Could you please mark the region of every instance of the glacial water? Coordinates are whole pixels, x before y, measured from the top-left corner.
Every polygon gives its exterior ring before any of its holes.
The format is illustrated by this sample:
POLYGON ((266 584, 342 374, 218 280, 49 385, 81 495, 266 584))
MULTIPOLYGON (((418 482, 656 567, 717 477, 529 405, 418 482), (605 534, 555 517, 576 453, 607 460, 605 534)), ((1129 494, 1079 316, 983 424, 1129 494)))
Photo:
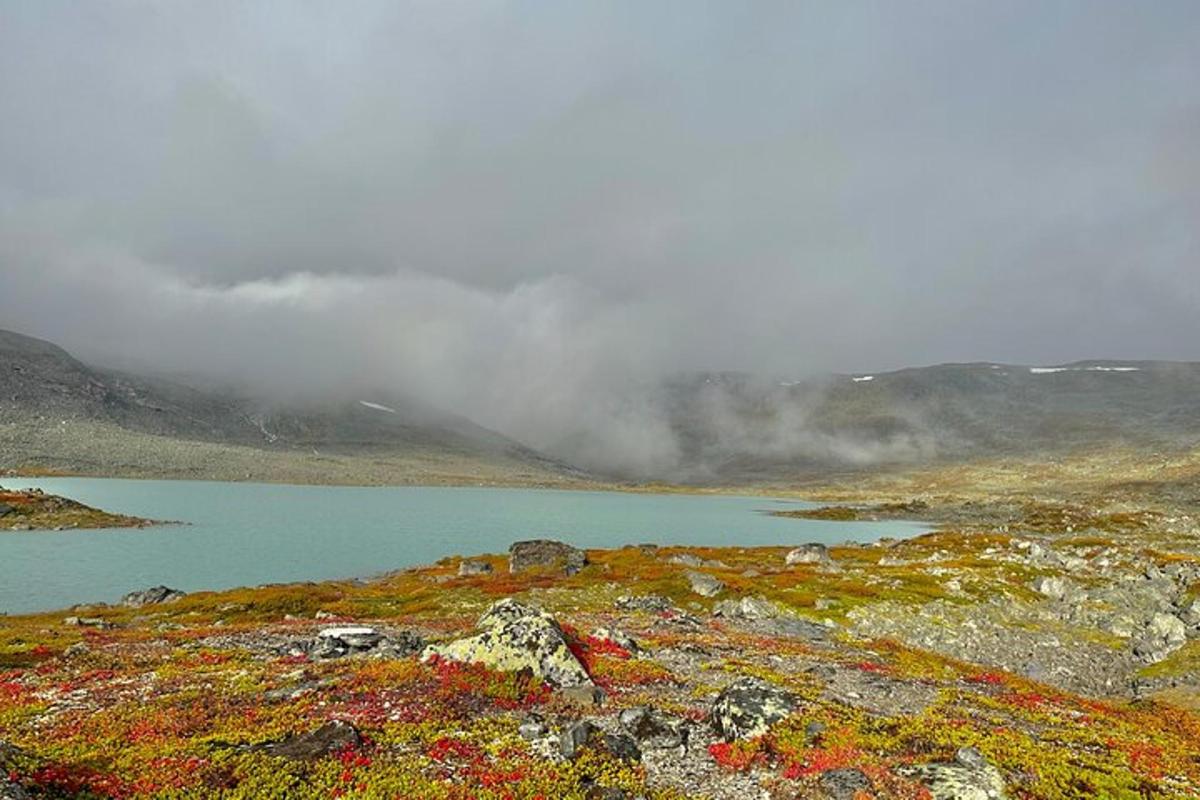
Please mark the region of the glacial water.
POLYGON ((243 483, 72 478, 4 478, 4 488, 37 487, 108 511, 190 524, 130 530, 0 532, 0 612, 17 613, 60 608, 83 602, 114 602, 130 590, 161 584, 188 591, 280 582, 365 576, 434 561, 446 555, 504 552, 513 540, 544 537, 563 540, 583 547, 610 548, 630 544, 741 546, 875 540, 884 536, 905 537, 927 529, 917 522, 846 523, 778 518, 763 512, 808 506, 798 501, 757 497, 486 488, 401 487, 321 487, 243 483))

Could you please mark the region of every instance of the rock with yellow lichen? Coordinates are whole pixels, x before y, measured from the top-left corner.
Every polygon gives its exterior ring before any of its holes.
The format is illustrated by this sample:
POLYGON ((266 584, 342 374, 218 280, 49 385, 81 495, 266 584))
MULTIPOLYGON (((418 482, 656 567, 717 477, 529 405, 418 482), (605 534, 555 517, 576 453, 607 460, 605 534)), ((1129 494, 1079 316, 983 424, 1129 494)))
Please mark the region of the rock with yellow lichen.
POLYGON ((540 609, 507 598, 492 605, 477 623, 482 632, 474 636, 439 645, 431 645, 422 652, 422 659, 427 661, 436 658, 468 663, 478 663, 498 672, 519 672, 524 670, 556 687, 588 686, 593 683, 584 667, 571 651, 565 634, 555 619, 540 609))

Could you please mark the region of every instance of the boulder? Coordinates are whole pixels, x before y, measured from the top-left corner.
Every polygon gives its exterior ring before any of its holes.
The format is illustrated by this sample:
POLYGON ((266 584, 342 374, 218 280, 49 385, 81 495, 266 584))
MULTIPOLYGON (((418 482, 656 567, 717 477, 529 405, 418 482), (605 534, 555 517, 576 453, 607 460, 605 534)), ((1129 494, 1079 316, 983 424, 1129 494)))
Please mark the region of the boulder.
POLYGON ((0 503, 0 518, 4 517, 13 511, 13 507, 6 504, 0 503))
POLYGON ((1187 639, 1187 627, 1181 619, 1171 614, 1157 612, 1152 617, 1142 635, 1134 645, 1134 653, 1150 663, 1157 663, 1182 646, 1187 639))
POLYGON ((426 644, 419 635, 406 631, 387 637, 373 628, 361 626, 328 627, 320 631, 315 638, 292 646, 291 651, 297 654, 306 654, 316 659, 331 659, 367 653, 374 655, 397 658, 407 657, 421 651, 426 644))
POLYGON ((874 789, 872 783, 865 773, 855 768, 828 769, 821 773, 817 781, 818 787, 823 797, 829 800, 854 800, 858 797, 860 792, 869 793, 874 789))
POLYGON ((509 548, 509 568, 512 573, 523 571, 532 568, 546 566, 561 566, 567 575, 572 575, 580 571, 588 562, 585 551, 558 541, 541 539, 514 542, 509 548))
POLYGON ((896 770, 902 774, 920 781, 928 790, 932 800, 1007 800, 1006 786, 1002 774, 994 766, 990 765, 978 750, 972 747, 965 747, 958 750, 954 761, 902 767, 896 770))
POLYGON ((345 627, 332 627, 321 630, 318 634, 318 639, 331 640, 337 640, 352 649, 367 650, 374 648, 384 637, 373 628, 364 626, 347 626, 345 627))
POLYGON ((355 653, 365 652, 374 648, 379 644, 383 637, 373 627, 347 626, 345 627, 332 627, 321 630, 309 648, 309 653, 313 658, 324 659, 336 658, 355 653))
POLYGON ((688 580, 692 591, 704 597, 714 597, 724 590, 725 584, 715 577, 708 574, 689 570, 686 574, 688 580))
POLYGON ((615 602, 615 607, 621 610, 655 612, 664 612, 673 608, 673 603, 667 598, 660 595, 646 595, 642 596, 619 596, 615 602))
POLYGON ((632 736, 643 750, 662 749, 673 749, 685 744, 688 738, 688 729, 682 722, 667 716, 647 706, 640 706, 623 710, 619 716, 619 721, 623 729, 632 736))
POLYGON ((1070 586, 1064 578, 1044 576, 1036 579, 1032 585, 1033 590, 1053 600, 1061 600, 1065 599, 1069 592, 1070 586))
POLYGON ((139 608, 143 606, 174 602, 186 596, 185 592, 175 590, 163 585, 159 585, 142 590, 130 592, 121 599, 122 606, 139 608))
POLYGON ((556 687, 591 686, 593 682, 583 666, 569 649, 566 635, 553 617, 541 610, 507 598, 494 604, 479 620, 478 627, 481 632, 474 636, 439 645, 431 645, 422 652, 422 660, 428 660, 437 657, 461 662, 480 663, 496 671, 513 671, 528 670, 536 677, 556 687))
POLYGON ((291 735, 279 741, 256 746, 252 748, 276 756, 299 760, 313 760, 357 746, 362 742, 361 736, 352 724, 339 720, 335 720, 326 723, 315 730, 304 734, 291 735))
POLYGON ((809 543, 800 546, 788 552, 785 558, 785 563, 789 566, 808 564, 826 564, 832 561, 829 555, 826 545, 818 543, 809 543))
POLYGON ((491 564, 487 562, 479 560, 463 560, 459 565, 457 574, 461 577, 475 576, 493 573, 493 568, 491 564))
POLYGON ((1161 641, 1167 645, 1182 645, 1186 639, 1186 625, 1182 620, 1173 615, 1159 612, 1154 614, 1147 628, 1148 637, 1161 641))
POLYGON ((721 692, 715 700, 710 712, 710 721, 715 731, 727 741, 754 737, 766 733, 770 726, 788 716, 796 708, 796 699, 791 693, 757 678, 748 677, 739 679, 721 692))
POLYGON ((627 734, 614 734, 606 733, 592 722, 584 720, 570 725, 562 732, 559 743, 561 754, 569 760, 575 759, 586 747, 593 747, 606 752, 624 761, 635 762, 641 760, 642 755, 635 740, 627 734))

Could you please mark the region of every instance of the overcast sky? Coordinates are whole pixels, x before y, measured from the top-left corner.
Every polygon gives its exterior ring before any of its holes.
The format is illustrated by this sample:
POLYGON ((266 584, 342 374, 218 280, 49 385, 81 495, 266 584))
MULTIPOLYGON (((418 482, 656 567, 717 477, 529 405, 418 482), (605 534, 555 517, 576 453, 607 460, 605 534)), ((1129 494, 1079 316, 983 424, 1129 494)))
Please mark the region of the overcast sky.
POLYGON ((4 0, 0 5, 0 326, 50 338, 90 358, 251 377, 287 390, 369 382, 407 389, 510 430, 595 388, 681 369, 741 369, 791 375, 823 370, 864 371, 960 359, 1045 363, 1092 357, 1200 359, 1200 4, 1192 0, 1036 2, 477 2, 73 2, 4 0))

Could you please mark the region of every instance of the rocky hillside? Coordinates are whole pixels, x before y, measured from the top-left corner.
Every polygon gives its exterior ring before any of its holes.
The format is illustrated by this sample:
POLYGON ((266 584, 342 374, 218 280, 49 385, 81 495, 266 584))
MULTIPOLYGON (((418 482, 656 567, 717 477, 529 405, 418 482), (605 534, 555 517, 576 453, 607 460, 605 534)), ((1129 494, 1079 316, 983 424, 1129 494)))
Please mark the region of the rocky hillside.
POLYGON ((201 389, 176 381, 128 374, 85 365, 52 343, 0 330, 0 469, 49 469, 92 474, 305 480, 374 483, 471 479, 522 482, 577 480, 579 473, 469 420, 440 412, 404 398, 380 394, 325 403, 269 402, 227 390, 201 389))
POLYGON ((980 458, 1057 456, 1085 449, 1129 447, 1145 450, 1189 448, 1200 442, 1200 363, 1091 361, 1050 367, 985 363, 951 364, 865 375, 842 375, 793 380, 729 373, 705 373, 678 377, 668 383, 659 399, 682 447, 684 471, 691 467, 692 477, 720 479, 773 478, 831 468, 875 468, 917 463, 967 461, 980 458))

